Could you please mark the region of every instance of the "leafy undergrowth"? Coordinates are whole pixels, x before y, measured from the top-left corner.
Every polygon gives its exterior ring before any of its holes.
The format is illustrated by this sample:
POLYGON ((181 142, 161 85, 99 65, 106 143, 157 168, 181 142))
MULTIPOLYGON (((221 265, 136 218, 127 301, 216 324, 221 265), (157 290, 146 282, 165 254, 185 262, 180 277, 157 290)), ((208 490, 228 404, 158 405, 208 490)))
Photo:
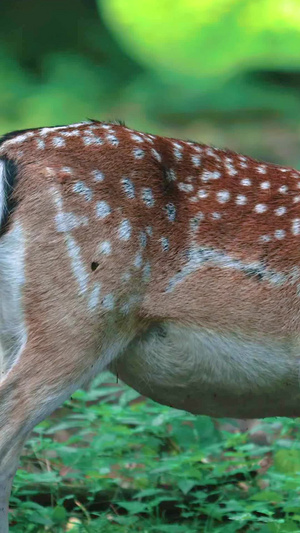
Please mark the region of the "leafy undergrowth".
POLYGON ((215 421, 205 416, 197 417, 138 398, 137 393, 125 386, 103 384, 112 376, 101 375, 88 392, 78 391, 54 416, 40 424, 26 446, 15 480, 10 512, 12 533, 70 532, 75 533, 138 533, 180 533, 253 531, 270 533, 300 531, 300 425, 297 419, 267 419, 247 432, 240 431, 238 423, 230 420, 215 421))

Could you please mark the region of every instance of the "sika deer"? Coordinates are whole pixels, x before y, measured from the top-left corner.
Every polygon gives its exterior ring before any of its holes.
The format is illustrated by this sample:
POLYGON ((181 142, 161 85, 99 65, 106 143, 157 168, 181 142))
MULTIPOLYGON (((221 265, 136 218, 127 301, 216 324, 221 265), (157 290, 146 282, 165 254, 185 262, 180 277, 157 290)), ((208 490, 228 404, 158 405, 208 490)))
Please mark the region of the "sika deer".
POLYGON ((258 162, 248 157, 198 144, 140 133, 118 124, 88 122, 75 125, 31 130, 9 134, 2 139, 0 150, 0 288, 1 292, 0 333, 0 533, 7 533, 8 499, 21 448, 29 432, 96 372, 108 367, 137 390, 160 402, 193 412, 216 416, 249 417, 278 415, 293 416, 300 414, 299 362, 300 352, 300 173, 296 170, 258 162))

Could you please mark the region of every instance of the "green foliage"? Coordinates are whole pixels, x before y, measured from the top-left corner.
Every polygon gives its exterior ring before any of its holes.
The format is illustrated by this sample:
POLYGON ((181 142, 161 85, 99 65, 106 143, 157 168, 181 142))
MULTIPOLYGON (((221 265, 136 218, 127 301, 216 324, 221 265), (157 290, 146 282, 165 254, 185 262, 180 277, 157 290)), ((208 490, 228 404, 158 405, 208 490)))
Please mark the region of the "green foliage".
MULTIPOLYGON (((299 49, 300 41, 300 12, 298 0, 262 0, 258 2, 251 0, 146 0, 142 3, 138 0, 133 0, 129 3, 122 0, 98 0, 99 11, 120 44, 133 58, 146 68, 148 92, 152 97, 153 113, 176 114, 181 113, 197 115, 204 112, 228 119, 230 113, 236 117, 240 112, 252 112, 256 110, 282 116, 289 120, 299 120, 299 80, 295 80, 300 67, 299 49), (155 97, 157 80, 159 80, 159 99, 155 97)), ((136 90, 137 98, 141 98, 143 91, 141 87, 142 77, 136 90)), ((147 110, 148 102, 143 102, 147 110)))
MULTIPOLYGON (((300 78, 299 43, 299 0, 262 0, 258 3, 251 0, 133 0, 71 0, 44 2, 37 0, 2 0, 0 26, 1 35, 0 62, 0 134, 16 129, 84 120, 88 117, 104 119, 124 119, 130 126, 154 132, 197 139, 218 144, 227 142, 226 129, 232 124, 243 124, 244 151, 252 149, 253 137, 259 137, 251 155, 260 155, 260 146, 266 144, 266 135, 260 136, 259 120, 275 120, 279 128, 296 128, 300 118, 299 93, 300 78), (251 140, 247 140, 247 133, 254 123, 258 127, 251 140), (213 127, 212 135, 206 135, 213 127)), ((298 164, 298 158, 288 151, 288 156, 281 163, 298 164)), ((270 150, 267 146, 263 154, 270 158, 270 150)), ((276 149, 277 161, 282 151, 276 149)))
POLYGON ((262 0, 258 3, 251 0, 200 0, 146 0, 141 4, 139 0, 133 0, 129 3, 122 0, 98 0, 99 7, 118 38, 127 48, 132 55, 150 67, 159 69, 161 75, 171 73, 178 77, 187 76, 195 78, 223 76, 242 69, 268 67, 276 68, 300 67, 300 59, 297 50, 300 44, 300 12, 298 0, 262 0))
POLYGON ((224 420, 221 427, 208 417, 198 417, 139 398, 136 392, 127 387, 103 383, 112 376, 104 375, 98 377, 90 391, 77 391, 56 416, 41 423, 27 444, 22 460, 22 467, 17 473, 11 505, 12 533, 77 532, 149 532, 161 533, 236 532, 241 531, 278 532, 300 531, 299 495, 300 475, 300 426, 296 419, 266 420, 254 430, 264 434, 264 444, 256 444, 252 434, 239 431, 224 420))

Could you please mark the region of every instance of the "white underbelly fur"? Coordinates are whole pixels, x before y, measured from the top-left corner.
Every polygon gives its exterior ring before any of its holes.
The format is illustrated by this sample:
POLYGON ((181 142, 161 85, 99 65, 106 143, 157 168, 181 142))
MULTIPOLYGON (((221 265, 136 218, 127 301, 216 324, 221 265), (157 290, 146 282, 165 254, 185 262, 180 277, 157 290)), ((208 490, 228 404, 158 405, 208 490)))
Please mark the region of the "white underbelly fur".
POLYGON ((167 323, 153 328, 132 343, 120 359, 115 362, 112 369, 120 378, 143 394, 159 402, 196 413, 217 416, 228 416, 242 418, 248 418, 270 416, 300 416, 299 357, 295 351, 295 347, 292 342, 257 341, 238 334, 220 334, 210 331, 167 323))

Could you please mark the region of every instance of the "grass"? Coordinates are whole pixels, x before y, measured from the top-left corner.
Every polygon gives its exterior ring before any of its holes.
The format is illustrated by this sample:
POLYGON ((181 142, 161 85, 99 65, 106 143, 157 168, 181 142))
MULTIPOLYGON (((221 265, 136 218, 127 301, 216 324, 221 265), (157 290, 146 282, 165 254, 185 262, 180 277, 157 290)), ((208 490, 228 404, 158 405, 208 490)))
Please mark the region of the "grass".
POLYGON ((231 420, 214 421, 204 416, 198 417, 139 398, 137 393, 125 386, 103 383, 112 379, 110 375, 100 375, 89 391, 79 391, 52 417, 39 425, 24 449, 21 466, 16 475, 11 503, 11 533, 71 532, 76 533, 145 533, 254 532, 279 533, 300 531, 300 425, 297 419, 266 419, 247 432, 240 431, 238 423, 231 420))

